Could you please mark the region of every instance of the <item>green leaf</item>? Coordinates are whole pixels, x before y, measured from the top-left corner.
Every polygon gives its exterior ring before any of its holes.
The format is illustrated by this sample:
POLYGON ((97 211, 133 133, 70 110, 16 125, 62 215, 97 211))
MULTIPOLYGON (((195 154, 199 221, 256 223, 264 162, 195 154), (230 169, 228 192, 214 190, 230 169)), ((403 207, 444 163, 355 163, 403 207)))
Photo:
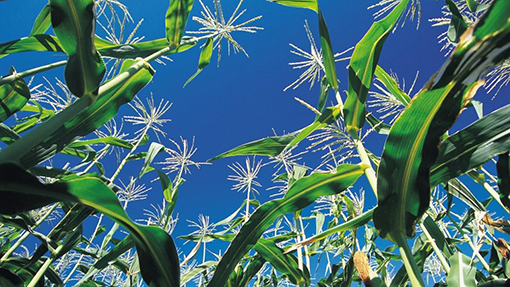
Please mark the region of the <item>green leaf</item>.
POLYGON ((510 116, 510 105, 507 105, 476 121, 467 127, 445 139, 441 144, 436 162, 432 168, 430 180, 431 187, 461 175, 481 165, 500 154, 510 150, 510 116))
POLYGON ((288 144, 287 149, 297 144, 303 140, 308 136, 315 131, 323 128, 333 123, 340 117, 341 113, 341 109, 339 106, 329 107, 310 125, 301 130, 297 136, 288 144))
POLYGON ((30 98, 30 92, 28 87, 23 79, 17 79, 16 81, 0 86, 0 123, 5 120, 13 114, 23 108, 30 98))
POLYGON ((338 84, 336 72, 334 54, 332 46, 330 37, 326 23, 321 11, 319 9, 318 15, 320 38, 324 63, 326 78, 330 86, 336 91, 338 90, 338 84))
POLYGON ((461 200, 474 210, 479 211, 484 211, 486 210, 483 204, 478 201, 478 200, 466 186, 459 180, 456 178, 454 178, 448 181, 447 188, 448 193, 460 199, 461 200))
POLYGON ((335 173, 326 173, 324 174, 316 173, 295 182, 289 189, 284 198, 267 202, 256 210, 249 219, 243 226, 232 242, 220 261, 213 277, 208 286, 211 287, 224 285, 237 264, 242 258, 257 242, 266 229, 272 225, 277 218, 285 214, 298 211, 308 206, 321 196, 338 194, 353 184, 363 173, 366 167, 361 165, 340 165, 335 173))
POLYGON ((205 272, 206 271, 210 268, 215 266, 218 263, 214 261, 207 261, 187 272, 183 274, 182 274, 180 286, 184 286, 196 276, 201 273, 205 272))
POLYGON ((256 155, 275 156, 281 153, 289 143, 293 141, 297 135, 297 131, 286 135, 270 137, 265 138, 247 143, 243 145, 237 147, 226 152, 216 156, 208 160, 208 162, 228 157, 242 155, 256 155))
POLYGON ((311 237, 295 244, 289 248, 286 252, 291 252, 296 250, 300 247, 322 240, 328 237, 337 233, 343 233, 347 231, 354 230, 366 224, 372 220, 373 212, 374 210, 372 209, 354 218, 344 222, 338 225, 331 227, 326 230, 311 237))
POLYGON ((449 26, 447 35, 448 39, 451 43, 458 43, 461 35, 465 32, 468 26, 466 22, 465 22, 461 13, 453 0, 446 0, 447 6, 451 13, 451 18, 449 26))
POLYGON ((75 141, 67 147, 72 148, 79 148, 95 144, 105 144, 113 146, 121 147, 123 148, 130 149, 134 146, 133 145, 127 141, 122 139, 110 136, 99 138, 89 140, 85 140, 75 141))
POLYGON ((398 84, 396 80, 387 73, 383 68, 378 65, 375 70, 374 74, 377 78, 387 89, 403 106, 407 107, 411 100, 410 96, 401 89, 398 84))
POLYGON ((481 4, 476 0, 466 0, 466 3, 468 7, 472 12, 479 13, 485 10, 490 6, 486 4, 481 4))
MULTIPOLYGON (((323 113, 327 101, 330 88, 328 81, 326 77, 324 77, 321 82, 320 93, 317 109, 320 113, 323 113)), ((321 115, 317 115, 317 119, 319 116, 321 115)))
MULTIPOLYGON (((129 70, 117 77, 123 77, 121 84, 102 92, 96 101, 90 106, 65 123, 61 123, 61 128, 56 130, 50 134, 46 135, 32 151, 28 151, 20 156, 19 163, 25 167, 31 167, 55 154, 71 143, 74 139, 91 133, 103 125, 116 115, 120 106, 131 101, 136 94, 146 85, 151 81, 153 74, 153 70, 147 65, 146 67, 134 73, 129 70)), ((136 61, 132 60, 127 60, 122 64, 127 67, 140 64, 136 61)))
POLYGON ((179 279, 180 273, 178 256, 173 241, 169 235, 160 228, 152 226, 144 226, 136 224, 128 217, 116 196, 103 182, 96 178, 88 176, 67 176, 61 182, 49 185, 43 185, 33 176, 17 166, 12 164, 1 164, 0 169, 0 183, 2 195, 8 197, 11 202, 1 201, 0 206, 0 212, 4 214, 11 214, 25 211, 35 208, 33 204, 26 204, 26 199, 35 196, 41 198, 45 198, 44 202, 40 202, 37 207, 43 207, 48 201, 53 202, 62 201, 77 202, 104 214, 126 229, 134 239, 141 264, 142 275, 146 283, 152 286, 159 286, 166 287, 179 286, 179 279), (17 201, 17 205, 11 205, 13 201, 17 201))
POLYGON ((153 142, 149 147, 148 151, 144 160, 144 163, 140 172, 139 177, 140 177, 145 174, 148 170, 150 165, 158 154, 162 151, 163 151, 165 147, 157 142, 153 142))
POLYGON ((94 28, 95 24, 94 9, 94 0, 68 1, 70 0, 50 0, 51 10, 51 21, 53 29, 63 49, 69 57, 65 72, 65 80, 70 91, 77 97, 88 96, 96 97, 102 79, 106 69, 101 57, 97 51, 94 42, 94 28))
POLYGON ((165 25, 166 23, 166 38, 169 45, 175 48, 179 46, 186 23, 190 12, 193 6, 193 0, 170 0, 170 4, 166 14, 165 25))
POLYGON ((46 4, 40 12, 37 17, 33 25, 32 29, 30 33, 30 36, 38 34, 44 34, 49 28, 51 24, 50 5, 46 4))
POLYGON ((310 9, 318 13, 319 11, 318 5, 318 1, 316 0, 267 0, 270 2, 277 3, 283 5, 292 7, 305 8, 310 9))
POLYGON ((60 43, 56 37, 49 35, 42 34, 40 35, 34 35, 27 37, 22 38, 4 43, 0 44, 0 57, 3 57, 9 54, 32 51, 40 51, 61 52, 65 52, 60 45, 60 43))
POLYGON ((510 209, 510 162, 509 158, 510 158, 508 151, 507 153, 500 154, 496 165, 498 177, 498 182, 499 191, 501 198, 501 200, 506 207, 510 209))
POLYGON ((273 240, 260 238, 254 248, 258 253, 277 270, 283 274, 294 284, 301 286, 310 286, 310 275, 305 265, 304 270, 300 270, 297 258, 296 258, 290 254, 284 254, 283 249, 279 248, 273 240))
POLYGON ((449 287, 473 287, 477 286, 475 279, 476 271, 476 267, 471 264, 471 259, 465 255, 460 252, 457 252, 448 258, 451 266, 450 272, 446 275, 446 280, 449 287))
MULTIPOLYGON (((2 262, 2 267, 13 272, 22 279, 25 284, 24 285, 29 283, 37 272, 41 267, 46 258, 41 258, 41 260, 32 260, 27 258, 19 257, 11 257, 6 261, 2 262)), ((48 268, 44 274, 49 281, 57 286, 63 286, 64 284, 58 275, 52 267, 48 268)), ((41 279, 36 286, 44 286, 44 281, 45 280, 41 279)))
POLYGON ((403 0, 394 8, 392 12, 383 19, 374 23, 355 48, 349 66, 349 83, 348 96, 344 108, 345 123, 347 130, 353 137, 357 138, 358 132, 363 126, 365 122, 365 115, 366 111, 365 104, 367 96, 376 67, 385 41, 393 27, 407 7, 409 0, 403 0))
POLYGON ((378 206, 374 212, 374 224, 382 236, 397 241, 403 235, 414 236, 414 226, 429 206, 431 184, 429 174, 438 154, 438 145, 444 134, 453 124, 466 104, 473 96, 483 81, 478 80, 486 70, 510 56, 510 44, 507 40, 510 35, 510 1, 495 1, 493 5, 473 29, 468 30, 462 38, 463 40, 450 58, 420 92, 393 125, 385 145, 378 172, 378 206), (477 59, 472 61, 466 59, 477 59))
POLYGON ((7 269, 1 268, 0 269, 0 286, 7 287, 23 287, 24 285, 23 281, 19 276, 12 272, 7 269))
POLYGON ((251 280, 260 270, 264 265, 267 262, 260 256, 255 256, 254 258, 250 260, 248 264, 244 270, 239 286, 241 287, 248 286, 248 284, 251 280))
POLYGON ((213 38, 209 38, 206 43, 202 49, 199 59, 199 62, 198 69, 195 74, 190 77, 186 82, 184 85, 184 87, 191 81, 199 74, 200 74, 203 69, 210 63, 210 60, 212 56, 213 48, 213 38))

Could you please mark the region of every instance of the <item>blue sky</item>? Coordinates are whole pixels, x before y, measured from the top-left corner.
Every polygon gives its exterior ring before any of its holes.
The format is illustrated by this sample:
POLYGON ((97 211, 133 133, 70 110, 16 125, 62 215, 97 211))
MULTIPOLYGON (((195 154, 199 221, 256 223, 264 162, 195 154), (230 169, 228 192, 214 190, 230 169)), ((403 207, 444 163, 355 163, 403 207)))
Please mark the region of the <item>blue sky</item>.
MULTIPOLYGON (((265 28, 255 34, 233 32, 232 36, 246 49, 250 57, 245 57, 242 53, 227 55, 225 42, 220 65, 216 65, 216 50, 209 66, 184 89, 183 84, 196 70, 200 51, 198 47, 171 57, 173 61, 165 65, 153 64, 157 72, 151 84, 139 93, 139 97, 146 97, 152 92, 156 100, 164 99, 174 103, 166 117, 173 120, 163 127, 170 138, 179 141, 180 136, 191 141, 194 136, 197 150, 193 160, 202 162, 235 146, 273 134, 273 130, 280 134, 297 130, 312 122, 315 116, 293 98, 298 97, 314 105, 318 99, 318 84, 310 90, 307 83, 294 90, 282 90, 296 79, 302 71, 293 70, 288 63, 302 60, 290 53, 289 42, 307 51, 310 46, 303 27, 306 19, 314 35, 318 39, 317 15, 309 10, 286 7, 260 0, 246 0, 242 7, 248 11, 237 21, 241 22, 262 14, 261 19, 251 24, 265 28)), ((386 69, 394 71, 410 85, 419 70, 415 93, 446 60, 444 51, 440 51, 442 44, 437 44, 437 37, 446 27, 432 27, 428 19, 441 16, 442 1, 422 1, 422 16, 420 28, 416 30, 416 22, 407 22, 403 28, 399 27, 386 41, 379 64, 386 69)), ((237 208, 246 196, 231 189, 233 182, 226 179, 233 173, 227 166, 235 161, 244 162, 244 157, 220 160, 193 170, 181 187, 176 211, 180 220, 173 235, 183 235, 191 232, 185 219, 196 220, 199 213, 209 215, 213 222, 224 218, 237 208)), ((356 44, 363 36, 373 22, 373 10, 367 10, 367 6, 375 4, 375 0, 366 1, 352 0, 321 0, 320 6, 328 25, 334 51, 340 52, 356 44)), ((44 4, 41 0, 20 6, 19 1, 7 1, 0 3, 3 13, 0 22, 4 29, 0 37, 1 43, 28 35, 33 20, 44 4)), ((131 1, 123 1, 129 8, 134 21, 145 20, 136 35, 144 35, 146 40, 164 37, 164 17, 169 1, 131 1)), ((26 53, 0 59, 5 75, 12 64, 20 71, 42 64, 63 59, 63 55, 44 53, 26 53)), ((483 101, 486 113, 509 103, 507 87, 493 100, 481 90, 477 96, 477 100, 483 101)), ((141 209, 148 208, 150 203, 159 204, 162 197, 158 183, 146 182, 153 187, 148 199, 128 211, 135 218, 143 217, 141 209)), ((262 169, 259 179, 262 184, 259 199, 265 202, 274 191, 266 191, 272 185, 270 180, 273 170, 269 166, 262 169)), ((347 75, 346 62, 336 64, 341 91, 347 89, 347 75)), ((376 135, 368 138, 367 147, 379 155, 384 138, 376 135)), ((138 174, 139 165, 133 164, 120 175, 126 183, 128 176, 138 174)), ((232 0, 222 0, 224 13, 229 16, 238 1, 232 0)), ((458 127, 474 119, 476 114, 469 109, 461 118, 458 127)), ((367 208, 374 205, 374 196, 366 186, 367 208)), ((47 74, 47 78, 58 77, 62 79, 63 69, 58 69, 47 74)), ((196 30, 201 26, 190 19, 186 30, 196 30)), ((196 2, 190 16, 198 16, 201 6, 196 2)), ((122 107, 120 115, 133 114, 129 107, 122 107)), ((212 8, 212 1, 204 0, 205 4, 212 8)), ((356 186, 361 187, 365 185, 363 180, 356 186)), ((38 76, 33 82, 43 82, 38 76)), ((187 252, 192 246, 188 245, 183 249, 187 252)), ((314 159, 305 164, 315 165, 314 159)), ((182 247, 182 241, 177 240, 178 247, 182 247)), ((129 31, 136 25, 130 22, 129 31)), ((163 139, 162 143, 170 145, 169 141, 163 139)), ((130 130, 129 123, 124 124, 130 130)))

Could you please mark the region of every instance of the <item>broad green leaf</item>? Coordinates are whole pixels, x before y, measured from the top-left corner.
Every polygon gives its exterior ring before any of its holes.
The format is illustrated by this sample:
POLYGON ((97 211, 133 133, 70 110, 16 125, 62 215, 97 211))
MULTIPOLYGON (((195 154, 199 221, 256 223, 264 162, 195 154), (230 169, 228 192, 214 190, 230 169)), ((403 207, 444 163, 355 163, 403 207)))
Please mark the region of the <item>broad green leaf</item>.
POLYGON ((0 286, 7 287, 23 287, 24 285, 23 281, 19 276, 12 272, 7 269, 1 268, 0 269, 0 286))
POLYGON ((477 267, 471 264, 472 260, 467 256, 459 252, 457 252, 448 258, 451 266, 450 272, 446 275, 446 280, 449 287, 473 287, 477 286, 475 278, 477 267))
POLYGON ((318 5, 318 1, 316 0, 267 0, 270 2, 277 3, 283 5, 292 7, 305 8, 310 9, 318 13, 319 11, 318 5))
POLYGON ((44 34, 49 28, 51 24, 50 12, 50 8, 51 9, 49 4, 46 4, 40 12, 35 20, 31 31, 30 36, 40 34, 44 34))
POLYGON ((507 105, 476 121, 472 124, 442 141, 436 162, 432 168, 430 180, 431 187, 461 175, 481 165, 490 160, 499 154, 510 150, 510 119, 508 116, 510 113, 510 105, 507 105))
POLYGON ((338 82, 336 72, 334 54, 330 37, 328 29, 325 20, 321 11, 319 9, 318 15, 320 38, 323 58, 326 78, 330 86, 336 91, 338 90, 338 82))
POLYGON ((5 120, 13 114, 23 108, 30 98, 30 92, 28 87, 23 79, 19 79, 15 81, 7 84, 5 84, 0 86, 0 123, 5 120))
POLYGON ((89 140, 85 140, 75 141, 71 144, 68 146, 71 148, 78 148, 90 145, 97 144, 105 144, 113 146, 121 147, 123 148, 130 149, 134 146, 133 145, 127 141, 122 139, 110 136, 99 138, 89 140))
POLYGON ((394 8, 392 12, 383 19, 374 23, 355 48, 349 66, 349 83, 348 96, 344 108, 345 123, 348 132, 354 137, 358 137, 358 132, 363 126, 365 122, 365 115, 366 111, 365 104, 367 96, 376 67, 385 41, 395 24, 407 7, 409 0, 403 0, 394 8))
POLYGON ((498 182, 499 191, 501 198, 501 200, 506 207, 510 209, 510 165, 509 154, 508 152, 500 154, 496 165, 498 177, 498 182))
POLYGON ((201 73, 201 72, 210 62, 213 50, 213 38, 209 38, 206 43, 202 49, 199 59, 199 63, 198 68, 194 75, 193 75, 188 79, 184 85, 184 87, 197 76, 201 73))
MULTIPOLYGON (((143 226, 135 223, 128 217, 113 191, 97 178, 86 176, 69 176, 57 183, 49 185, 44 185, 36 178, 19 167, 12 164, 2 164, 0 168, 1 173, 0 183, 2 195, 18 203, 10 206, 9 202, 2 201, 0 205, 0 211, 5 214, 11 214, 26 211, 34 208, 33 204, 27 205, 25 199, 34 196, 40 197, 52 202, 64 201, 80 203, 106 215, 123 227, 130 233, 135 242, 142 269, 142 275, 146 283, 152 286, 159 286, 166 287, 179 286, 179 278, 180 274, 178 256, 173 241, 169 235, 160 228, 152 226, 143 226)), ((39 203, 38 207, 42 207, 46 203, 39 203)))
POLYGON ((283 249, 279 248, 273 240, 260 238, 254 248, 258 253, 277 270, 283 274, 285 274, 289 280, 294 284, 301 286, 310 286, 310 275, 305 265, 303 271, 299 269, 299 266, 297 258, 290 254, 284 254, 283 249))
POLYGON ((469 29, 450 58, 420 92, 393 125, 385 145, 378 172, 378 206, 374 212, 374 223, 381 236, 392 240, 401 241, 403 235, 414 236, 414 226, 429 206, 431 184, 429 174, 438 154, 438 145, 445 132, 451 127, 466 104, 474 95, 483 81, 479 80, 485 71, 510 56, 510 43, 507 39, 510 35, 510 1, 495 1, 493 5, 473 29, 469 29), (466 59, 477 59, 471 61, 466 59))
POLYGON ((9 54, 32 51, 40 51, 61 52, 65 52, 60 45, 60 43, 56 37, 49 35, 42 34, 40 35, 34 35, 27 37, 22 38, 8 42, 0 44, 0 57, 3 57, 9 54))
POLYGON ((50 0, 51 10, 51 21, 53 29, 63 49, 69 57, 65 72, 65 77, 66 83, 70 91, 77 97, 87 96, 96 97, 101 82, 106 69, 102 59, 97 50, 94 44, 94 28, 95 24, 94 9, 94 0, 83 0, 79 1, 61 0, 50 0))
POLYGON ((429 216, 427 216, 423 221, 423 225, 425 226, 427 231, 434 240, 434 242, 442 253, 447 257, 451 257, 454 253, 454 251, 447 240, 447 239, 443 232, 437 225, 435 221, 429 216))
POLYGON ((281 199, 270 201, 261 206, 252 214, 247 222, 243 226, 232 242, 220 261, 213 277, 208 285, 209 287, 220 286, 224 285, 237 264, 248 251, 254 246, 265 231, 269 227, 274 223, 277 218, 285 214, 298 211, 308 206, 321 196, 338 194, 353 184, 363 173, 366 167, 362 165, 340 165, 335 173, 326 173, 324 174, 316 173, 298 180, 290 187, 285 196, 281 199))
MULTIPOLYGON (((44 136, 31 151, 27 151, 19 156, 19 164, 25 167, 31 167, 55 154, 71 143, 75 138, 84 136, 96 130, 116 115, 120 106, 131 101, 136 94, 146 85, 152 80, 153 72, 149 65, 144 68, 136 72, 127 71, 117 77, 124 77, 120 84, 108 90, 101 90, 100 95, 94 103, 83 111, 64 123, 59 123, 60 127, 49 134, 43 134, 44 136)), ((123 65, 130 66, 137 65, 138 62, 131 60, 126 60, 123 65)), ((0 157, 5 150, 5 156, 14 156, 7 150, 16 144, 16 142, 0 153, 0 157)), ((76 104, 83 99, 81 99, 73 104, 76 104)))
POLYGON ((180 44, 183 32, 184 31, 189 14, 193 6, 193 0, 170 0, 170 4, 166 14, 165 25, 166 23, 166 38, 169 45, 175 48, 177 48, 180 44))
POLYGON ((411 100, 410 96, 401 89, 398 84, 396 80, 387 73, 383 68, 378 65, 375 70, 374 74, 377 78, 388 90, 402 105, 407 107, 411 100))
POLYGON ((209 162, 228 157, 242 155, 258 155, 275 156, 281 153, 289 143, 293 141, 297 135, 297 131, 286 135, 270 137, 265 138, 244 144, 212 158, 207 161, 209 162))
POLYGON ((333 107, 329 107, 310 125, 301 130, 295 137, 287 146, 287 149, 297 144, 303 140, 308 136, 315 131, 325 127, 333 123, 340 117, 341 113, 341 109, 338 105, 333 107))
POLYGON ((451 13, 451 18, 449 26, 447 35, 448 39, 451 43, 458 43, 461 35, 465 32, 468 26, 463 17, 457 6, 453 0, 446 0, 447 6, 451 13))

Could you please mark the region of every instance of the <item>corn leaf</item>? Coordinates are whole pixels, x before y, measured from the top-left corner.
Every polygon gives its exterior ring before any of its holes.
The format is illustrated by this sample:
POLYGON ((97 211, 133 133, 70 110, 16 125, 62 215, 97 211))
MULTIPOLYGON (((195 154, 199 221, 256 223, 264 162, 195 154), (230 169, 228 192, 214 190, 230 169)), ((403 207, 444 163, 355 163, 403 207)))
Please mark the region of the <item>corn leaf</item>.
POLYGON ((46 4, 40 12, 35 20, 31 31, 30 36, 40 34, 44 34, 49 28, 51 24, 51 18, 50 9, 51 9, 49 4, 46 4))
POLYGON ((497 170, 498 178, 498 185, 499 191, 501 198, 501 200, 506 207, 510 209, 510 162, 509 158, 510 158, 508 151, 499 155, 498 161, 496 166, 497 170))
POLYGON ((208 162, 228 157, 242 155, 258 155, 275 156, 281 153, 285 148, 288 144, 296 138, 297 134, 296 132, 285 135, 279 136, 269 137, 247 143, 243 145, 237 147, 226 152, 216 156, 208 160, 208 162))
POLYGON ((449 287, 473 287, 477 286, 475 278, 477 268, 471 264, 472 260, 467 256, 459 252, 457 252, 448 258, 451 266, 451 271, 446 275, 446 280, 449 287))
POLYGON ((318 5, 318 1, 316 0, 267 0, 270 2, 277 3, 283 5, 292 7, 305 8, 310 9, 318 13, 319 11, 318 5))
MULTIPOLYGON (((19 157, 19 164, 25 167, 31 167, 44 160, 52 156, 74 141, 77 137, 81 137, 93 132, 104 124, 116 115, 120 106, 131 101, 136 94, 146 85, 151 81, 154 72, 147 67, 142 69, 135 73, 129 75, 123 83, 108 91, 101 94, 93 104, 70 120, 61 124, 61 128, 54 131, 41 140, 32 151, 28 151, 19 157)), ((127 60, 122 64, 128 68, 137 62, 133 60, 127 60)))
POLYGON ((378 65, 375 70, 374 74, 377 78, 388 90, 402 105, 407 107, 411 100, 410 96, 401 89, 398 84, 396 80, 387 73, 383 68, 378 65))
POLYGON ((60 52, 64 52, 57 38, 53 36, 44 34, 34 35, 7 42, 0 44, 0 57, 3 57, 9 54, 32 51, 37 51, 60 52))
POLYGON ((290 282, 299 286, 310 286, 310 275, 305 265, 304 270, 300 270, 297 258, 290 254, 284 254, 283 249, 279 248, 276 244, 274 240, 260 238, 254 248, 258 253, 277 270, 283 274, 286 275, 290 282))
POLYGON ((77 97, 88 96, 96 97, 101 82, 106 69, 102 59, 95 47, 94 42, 94 30, 95 26, 94 7, 94 0, 73 1, 67 0, 50 0, 51 10, 51 21, 53 29, 63 49, 69 57, 65 72, 65 80, 70 91, 77 97))
POLYGON ((96 178, 88 176, 74 176, 65 177, 58 183, 47 185, 40 183, 38 179, 14 164, 2 164, 0 168, 0 183, 2 195, 9 198, 9 201, 1 201, 0 208, 1 214, 13 214, 29 210, 34 208, 33 202, 26 204, 26 199, 34 196, 46 199, 37 206, 42 207, 48 202, 68 201, 80 203, 106 215, 126 229, 134 239, 140 261, 142 275, 147 285, 166 287, 179 286, 179 279, 180 273, 178 256, 172 239, 167 233, 158 227, 150 226, 143 226, 135 223, 128 217, 116 196, 103 182, 96 178), (16 201, 16 205, 11 204, 16 201))
POLYGON ((23 108, 30 98, 30 92, 28 87, 23 79, 17 79, 16 81, 0 86, 0 123, 5 120, 13 114, 23 108))
POLYGON ((188 79, 184 85, 184 87, 190 82, 197 76, 199 75, 204 68, 208 65, 209 65, 213 50, 213 39, 209 38, 203 48, 199 57, 199 63, 198 68, 194 75, 193 75, 188 79))
POLYGON ((348 96, 344 108, 345 123, 348 132, 354 137, 358 137, 358 132, 363 126, 365 122, 365 115, 366 111, 365 106, 366 99, 382 48, 385 41, 393 27, 407 6, 410 0, 403 0, 394 8, 392 12, 383 19, 374 23, 355 48, 349 66, 349 81, 348 96))
MULTIPOLYGON (((46 258, 42 258, 42 260, 38 260, 32 261, 30 259, 22 257, 11 257, 6 261, 2 263, 2 267, 13 272, 22 279, 25 284, 21 285, 23 286, 29 283, 42 265, 46 258)), ((44 274, 49 281, 54 284, 58 286, 63 286, 64 284, 52 266, 51 268, 50 266, 44 274)), ((44 286, 44 280, 40 280, 37 286, 44 286)), ((5 285, 0 285, 1 286, 5 285)))
POLYGON ((69 148, 79 148, 95 144, 107 144, 113 146, 121 147, 123 148, 130 149, 134 146, 133 145, 127 141, 122 139, 110 136, 99 138, 89 140, 85 140, 75 141, 71 144, 70 143, 69 148))
POLYGON ((510 150, 510 119, 508 116, 510 113, 510 105, 507 105, 476 121, 467 127, 445 139, 441 144, 436 162, 432 168, 430 177, 431 187, 463 174, 474 168, 478 167, 498 155, 510 150))
POLYGON ((247 222, 243 226, 232 242, 220 261, 213 277, 208 285, 209 287, 218 286, 224 286, 234 268, 242 258, 257 242, 265 230, 273 224, 277 218, 285 214, 298 211, 308 206, 321 196, 338 194, 353 184, 363 173, 365 166, 361 165, 340 165, 335 173, 328 173, 324 174, 316 173, 296 181, 289 189, 285 196, 281 199, 270 201, 262 205, 252 214, 247 222))
POLYGON ((24 285, 23 281, 19 276, 12 272, 7 269, 1 268, 0 269, 0 286, 9 287, 23 287, 24 285))
POLYGON ((330 37, 328 29, 325 20, 321 11, 319 9, 318 15, 320 38, 323 58, 326 78, 330 86, 336 91, 338 90, 338 84, 336 72, 334 54, 330 37))
POLYGON ((468 26, 463 17, 457 6, 453 0, 446 0, 447 6, 451 13, 451 18, 449 26, 447 35, 448 39, 451 43, 458 43, 460 39, 460 36, 464 33, 468 26))
POLYGON ((251 280, 260 270, 264 265, 267 262, 260 256, 255 256, 254 258, 250 260, 248 264, 245 268, 241 279, 239 285, 241 287, 248 286, 248 284, 251 280))
POLYGON ((507 39, 510 35, 510 1, 497 1, 476 25, 465 33, 455 52, 415 98, 393 125, 385 145, 378 172, 378 206, 374 212, 374 225, 379 230, 382 237, 401 242, 403 235, 414 236, 414 226, 429 206, 430 194, 430 183, 429 172, 437 157, 439 143, 445 132, 451 127, 466 104, 474 95, 478 87, 484 82, 480 79, 486 70, 510 56, 510 43, 507 39))
POLYGON ((166 39, 169 45, 176 48, 180 45, 181 38, 190 12, 193 6, 193 0, 170 0, 170 4, 166 14, 165 25, 166 23, 166 39))
POLYGON ((326 108, 324 112, 311 124, 300 131, 298 135, 288 144, 287 149, 297 144, 303 140, 315 131, 325 127, 335 122, 339 118, 341 114, 341 110, 339 106, 330 107, 326 108))

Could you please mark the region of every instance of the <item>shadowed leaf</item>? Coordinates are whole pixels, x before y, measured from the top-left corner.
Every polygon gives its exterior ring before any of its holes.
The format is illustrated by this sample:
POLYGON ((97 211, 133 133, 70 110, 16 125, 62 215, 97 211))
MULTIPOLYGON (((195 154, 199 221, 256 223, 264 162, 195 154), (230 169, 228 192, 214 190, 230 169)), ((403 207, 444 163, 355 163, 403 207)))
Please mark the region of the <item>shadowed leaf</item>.
POLYGON ((51 10, 51 21, 53 29, 63 49, 69 57, 65 72, 65 78, 68 88, 75 96, 80 97, 85 95, 94 97, 97 96, 99 86, 105 72, 105 67, 103 61, 94 44, 94 31, 95 27, 94 4, 93 0, 72 1, 66 0, 50 0, 51 10))
POLYGON ((0 87, 0 123, 5 120, 13 114, 23 108, 30 98, 30 92, 28 87, 23 79, 19 79, 15 81, 1 86, 0 87))

